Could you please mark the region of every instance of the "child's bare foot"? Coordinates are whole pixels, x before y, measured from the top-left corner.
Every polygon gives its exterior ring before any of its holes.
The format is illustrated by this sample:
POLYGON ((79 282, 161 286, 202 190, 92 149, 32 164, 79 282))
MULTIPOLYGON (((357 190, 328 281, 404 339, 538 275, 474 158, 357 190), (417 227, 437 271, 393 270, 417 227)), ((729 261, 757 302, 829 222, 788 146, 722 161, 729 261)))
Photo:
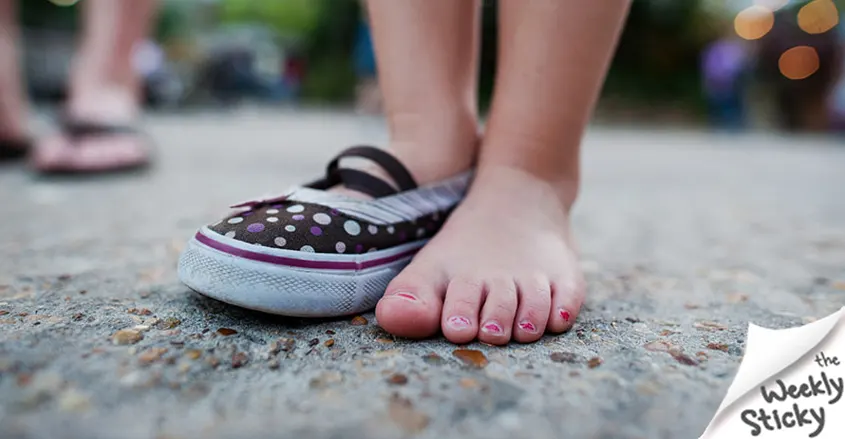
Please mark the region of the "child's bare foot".
POLYGON ((513 339, 523 343, 537 341, 545 331, 562 332, 571 327, 584 299, 584 282, 569 233, 569 202, 564 194, 569 189, 514 168, 482 166, 465 200, 455 211, 441 230, 389 286, 376 311, 379 324, 387 331, 400 336, 419 338, 431 336, 441 327, 446 338, 455 343, 465 343, 476 339, 493 344, 504 344, 513 339))

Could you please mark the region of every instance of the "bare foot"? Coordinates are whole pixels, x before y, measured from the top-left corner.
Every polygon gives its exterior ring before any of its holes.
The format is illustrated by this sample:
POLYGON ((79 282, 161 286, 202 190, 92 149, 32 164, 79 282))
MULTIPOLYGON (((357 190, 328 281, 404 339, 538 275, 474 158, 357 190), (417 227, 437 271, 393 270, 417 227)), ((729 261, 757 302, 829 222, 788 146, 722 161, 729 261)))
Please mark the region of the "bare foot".
POLYGON ((399 336, 421 338, 432 336, 440 329, 448 340, 455 343, 466 343, 476 339, 492 344, 506 344, 512 339, 522 342, 535 342, 547 331, 557 333, 565 331, 571 327, 584 299, 585 286, 569 231, 569 206, 563 195, 566 189, 520 170, 504 167, 481 167, 465 200, 450 217, 442 229, 422 250, 402 273, 392 281, 376 310, 378 322, 385 330, 399 336))

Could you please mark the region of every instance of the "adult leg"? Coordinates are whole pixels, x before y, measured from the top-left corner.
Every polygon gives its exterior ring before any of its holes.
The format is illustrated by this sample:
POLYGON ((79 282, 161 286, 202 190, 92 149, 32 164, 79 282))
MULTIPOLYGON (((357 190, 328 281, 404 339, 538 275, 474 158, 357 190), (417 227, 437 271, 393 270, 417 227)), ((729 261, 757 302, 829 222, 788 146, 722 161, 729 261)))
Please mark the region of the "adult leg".
MULTIPOLYGON (((111 0, 85 0, 83 4, 83 28, 80 47, 71 71, 69 97, 64 111, 67 117, 75 121, 112 125, 130 125, 136 122, 141 112, 142 83, 134 64, 134 51, 147 35, 155 14, 156 0, 115 1, 111 0)), ((36 151, 35 166, 43 170, 51 170, 55 168, 70 168, 81 171, 107 170, 145 161, 149 153, 143 139, 136 134, 116 134, 88 136, 73 140, 60 133, 43 140, 36 151)))
POLYGON ((432 315, 438 316, 445 337, 458 344, 478 338, 489 343, 507 343, 512 337, 521 342, 536 341, 546 329, 557 333, 570 328, 584 298, 584 285, 569 230, 569 213, 578 192, 580 141, 594 106, 629 4, 628 0, 577 2, 553 0, 500 0, 500 52, 493 107, 481 152, 477 174, 469 193, 438 234, 391 284, 377 309, 378 322, 391 333, 417 338, 432 335, 438 328, 429 324, 432 315))
POLYGON ((26 137, 26 103, 20 71, 18 47, 17 46, 18 30, 16 0, 0 0, 0 141, 21 140, 26 137))

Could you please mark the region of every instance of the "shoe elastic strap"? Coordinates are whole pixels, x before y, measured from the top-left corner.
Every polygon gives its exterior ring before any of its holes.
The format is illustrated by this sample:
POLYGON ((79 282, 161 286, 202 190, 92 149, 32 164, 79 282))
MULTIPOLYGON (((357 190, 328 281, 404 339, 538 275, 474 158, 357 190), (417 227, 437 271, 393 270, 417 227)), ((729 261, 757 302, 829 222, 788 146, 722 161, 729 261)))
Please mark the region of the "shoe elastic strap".
MULTIPOLYGON (((369 146, 356 146, 347 149, 342 152, 331 161, 327 168, 327 177, 330 179, 335 174, 339 167, 340 160, 344 158, 351 158, 355 157, 368 159, 381 167, 390 177, 393 180, 400 191, 406 191, 418 188, 416 181, 404 165, 389 153, 381 149, 369 146)), ((373 176, 373 179, 361 179, 356 172, 347 176, 355 175, 355 184, 369 184, 377 180, 381 183, 384 181, 373 176)), ((347 182, 344 179, 343 183, 348 186, 347 182)))
POLYGON ((397 190, 392 186, 383 180, 379 178, 362 171, 353 169, 337 169, 335 174, 346 188, 360 192, 376 198, 388 196, 396 194, 397 190))

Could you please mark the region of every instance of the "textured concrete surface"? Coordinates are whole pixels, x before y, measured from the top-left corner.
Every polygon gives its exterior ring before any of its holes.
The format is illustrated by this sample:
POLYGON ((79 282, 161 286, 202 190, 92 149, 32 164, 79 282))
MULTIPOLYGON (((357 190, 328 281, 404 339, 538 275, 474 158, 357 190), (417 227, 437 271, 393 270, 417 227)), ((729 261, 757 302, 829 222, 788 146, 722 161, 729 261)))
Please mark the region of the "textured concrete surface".
POLYGON ((239 310, 193 294, 175 280, 174 265, 180 248, 196 227, 226 212, 228 204, 316 176, 331 153, 355 142, 383 142, 385 133, 378 121, 343 114, 239 111, 235 113, 151 117, 150 130, 158 141, 159 166, 148 175, 96 180, 46 180, 33 178, 20 167, 0 167, 0 424, 3 438, 228 438, 309 437, 328 438, 447 437, 698 438, 731 382, 741 357, 748 322, 779 328, 802 324, 837 310, 845 298, 845 153, 842 141, 757 135, 741 136, 626 130, 594 130, 586 139, 584 192, 575 219, 589 282, 589 300, 573 332, 503 349, 474 343, 464 348, 483 352, 464 363, 442 339, 417 342, 397 340, 378 329, 373 315, 324 321, 291 320, 239 310))

